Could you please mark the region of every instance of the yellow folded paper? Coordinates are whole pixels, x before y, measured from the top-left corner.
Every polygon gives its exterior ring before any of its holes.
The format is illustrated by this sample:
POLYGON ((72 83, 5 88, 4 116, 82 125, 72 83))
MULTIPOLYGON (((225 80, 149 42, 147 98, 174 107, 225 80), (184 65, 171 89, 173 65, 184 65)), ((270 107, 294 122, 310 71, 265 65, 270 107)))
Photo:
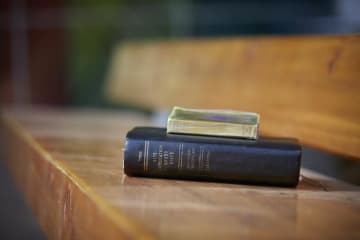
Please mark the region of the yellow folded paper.
POLYGON ((260 117, 257 113, 228 110, 218 110, 196 109, 188 109, 175 106, 169 116, 167 123, 167 132, 171 133, 205 135, 229 137, 235 137, 251 139, 256 139, 258 135, 258 129, 260 117))

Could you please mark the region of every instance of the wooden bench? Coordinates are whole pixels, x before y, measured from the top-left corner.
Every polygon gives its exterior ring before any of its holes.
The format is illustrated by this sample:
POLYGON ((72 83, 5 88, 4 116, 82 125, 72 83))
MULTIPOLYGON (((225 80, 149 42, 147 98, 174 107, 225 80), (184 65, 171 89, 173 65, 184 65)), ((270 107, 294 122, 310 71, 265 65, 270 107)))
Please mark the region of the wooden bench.
POLYGON ((205 39, 182 41, 170 41, 147 43, 131 43, 120 45, 115 51, 108 79, 108 96, 114 101, 124 101, 154 109, 163 108, 168 109, 175 105, 193 108, 224 108, 254 111, 261 114, 261 133, 268 135, 298 137, 303 144, 350 157, 360 158, 360 80, 360 35, 342 36, 278 37, 237 38, 231 39, 205 39))
POLYGON ((359 188, 306 170, 302 171, 303 179, 296 189, 199 182, 152 179, 128 177, 122 173, 122 149, 126 131, 135 125, 151 125, 150 121, 145 118, 124 113, 57 111, 45 109, 13 109, 5 112, 2 117, 8 155, 6 159, 10 171, 45 233, 49 239, 119 239, 148 238, 179 239, 200 238, 204 239, 253 238, 261 239, 322 238, 354 239, 360 237, 360 193, 359 188))
MULTIPOLYGON (((126 131, 137 125, 153 125, 152 120, 144 116, 126 112, 111 112, 33 108, 5 108, 1 114, 2 133, 7 155, 5 159, 9 170, 48 238, 55 239, 236 239, 244 238, 252 239, 360 239, 360 188, 305 169, 301 171, 302 178, 297 188, 286 188, 128 177, 122 171, 122 152, 126 131)), ((331 37, 269 38, 214 40, 126 45, 116 52, 110 77, 109 90, 111 98, 117 101, 129 101, 153 108, 168 107, 176 104, 192 107, 232 108, 257 111, 262 114, 261 129, 263 134, 298 137, 303 143, 359 159, 359 110, 358 105, 360 36, 331 37)))

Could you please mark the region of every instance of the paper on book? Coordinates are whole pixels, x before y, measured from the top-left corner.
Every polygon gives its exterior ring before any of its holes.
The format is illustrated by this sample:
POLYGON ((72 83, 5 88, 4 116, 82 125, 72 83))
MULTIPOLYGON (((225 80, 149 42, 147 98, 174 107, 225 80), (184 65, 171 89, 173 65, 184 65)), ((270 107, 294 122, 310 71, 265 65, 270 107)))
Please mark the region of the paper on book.
POLYGON ((258 134, 258 128, 260 117, 257 113, 228 110, 189 109, 178 107, 174 107, 168 118, 167 127, 167 132, 171 133, 190 134, 207 135, 229 137, 235 137, 251 139, 256 139, 258 134))

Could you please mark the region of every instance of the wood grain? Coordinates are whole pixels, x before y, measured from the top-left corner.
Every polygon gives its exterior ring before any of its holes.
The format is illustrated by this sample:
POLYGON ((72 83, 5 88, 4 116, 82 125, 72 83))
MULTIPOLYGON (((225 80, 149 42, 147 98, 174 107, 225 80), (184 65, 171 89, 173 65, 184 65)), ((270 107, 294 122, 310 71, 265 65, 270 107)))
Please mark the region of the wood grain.
POLYGON ((192 239, 196 238, 205 239, 287 239, 291 238, 304 239, 358 239, 360 235, 360 188, 302 169, 302 181, 296 189, 229 184, 126 177, 122 170, 122 148, 126 131, 136 125, 148 125, 152 123, 143 117, 127 113, 58 111, 38 109, 6 110, 2 115, 3 138, 7 151, 6 163, 17 184, 49 239, 192 239))
POLYGON ((235 38, 231 39, 207 39, 123 44, 116 49, 108 77, 107 93, 112 100, 129 102, 155 109, 162 108, 168 109, 175 105, 193 108, 231 109, 257 112, 261 114, 260 133, 267 135, 298 137, 302 143, 325 150, 360 159, 360 35, 347 36, 276 37, 235 38))

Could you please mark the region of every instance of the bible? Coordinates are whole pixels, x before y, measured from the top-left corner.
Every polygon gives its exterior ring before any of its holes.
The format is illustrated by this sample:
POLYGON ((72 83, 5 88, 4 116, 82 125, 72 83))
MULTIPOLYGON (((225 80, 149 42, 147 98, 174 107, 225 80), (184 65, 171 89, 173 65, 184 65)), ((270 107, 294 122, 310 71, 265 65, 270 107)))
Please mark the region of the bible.
POLYGON ((175 106, 169 116, 167 123, 167 132, 172 133, 196 135, 204 135, 228 137, 236 137, 241 138, 256 139, 258 134, 258 129, 260 118, 259 114, 250 112, 243 112, 231 110, 221 110, 199 109, 188 109, 175 106))
POLYGON ((210 181, 233 182, 285 186, 293 186, 297 185, 299 177, 301 157, 301 147, 296 139, 272 138, 268 138, 260 137, 256 140, 252 140, 236 138, 216 137, 193 135, 168 134, 165 128, 145 127, 137 127, 128 132, 126 139, 124 155, 124 172, 130 176, 152 177, 182 179, 210 181))

